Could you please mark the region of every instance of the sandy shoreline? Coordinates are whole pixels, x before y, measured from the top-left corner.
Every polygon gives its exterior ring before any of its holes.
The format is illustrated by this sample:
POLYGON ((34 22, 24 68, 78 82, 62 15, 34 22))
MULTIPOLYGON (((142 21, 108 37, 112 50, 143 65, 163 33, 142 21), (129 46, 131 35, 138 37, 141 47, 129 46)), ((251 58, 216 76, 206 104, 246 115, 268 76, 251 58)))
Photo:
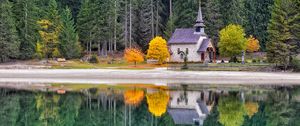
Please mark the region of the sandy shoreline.
POLYGON ((179 83, 196 84, 260 84, 270 84, 285 85, 289 84, 294 85, 300 85, 300 73, 274 73, 252 72, 236 72, 214 71, 172 71, 157 69, 159 70, 127 70, 105 69, 39 69, 23 70, 11 69, 5 70, 1 69, 0 72, 0 82, 11 82, 18 83, 22 82, 31 83, 70 83, 103 84, 116 84, 129 83, 136 84, 141 83, 162 85, 167 84, 174 83, 181 84, 179 83))

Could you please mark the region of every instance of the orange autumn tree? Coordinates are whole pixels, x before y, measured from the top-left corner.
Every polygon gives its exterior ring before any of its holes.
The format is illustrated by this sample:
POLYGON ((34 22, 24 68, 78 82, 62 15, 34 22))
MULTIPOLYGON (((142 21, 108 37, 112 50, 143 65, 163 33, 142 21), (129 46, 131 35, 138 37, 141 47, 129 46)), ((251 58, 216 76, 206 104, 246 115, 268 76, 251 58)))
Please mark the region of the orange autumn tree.
POLYGON ((138 62, 143 62, 144 60, 144 55, 140 49, 134 48, 129 48, 125 50, 124 57, 127 62, 133 62, 135 65, 135 67, 138 62))
POLYGON ((258 112, 259 105, 257 104, 259 103, 252 102, 248 102, 245 104, 246 112, 247 110, 247 115, 251 118, 254 114, 258 112))
POLYGON ((166 59, 170 57, 170 55, 168 49, 166 40, 159 36, 156 37, 150 41, 149 46, 149 48, 147 52, 147 59, 153 59, 158 60, 158 63, 161 64, 166 61, 166 59))
POLYGON ((251 35, 247 40, 247 51, 253 53, 251 52, 255 52, 259 50, 260 48, 259 41, 251 35))
POLYGON ((128 90, 124 92, 124 100, 125 104, 134 106, 138 106, 140 104, 144 97, 144 91, 142 90, 128 90))
POLYGON ((162 91, 159 91, 159 92, 148 94, 146 95, 148 106, 149 111, 155 116, 158 117, 162 116, 162 114, 164 114, 167 110, 167 105, 169 101, 169 96, 166 92, 162 91))

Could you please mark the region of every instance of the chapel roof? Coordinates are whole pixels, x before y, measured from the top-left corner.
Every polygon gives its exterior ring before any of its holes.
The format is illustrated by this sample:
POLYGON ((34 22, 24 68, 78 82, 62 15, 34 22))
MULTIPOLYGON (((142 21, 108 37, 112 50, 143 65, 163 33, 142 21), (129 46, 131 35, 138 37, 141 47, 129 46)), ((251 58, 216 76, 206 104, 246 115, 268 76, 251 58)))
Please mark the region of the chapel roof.
POLYGON ((202 43, 197 51, 198 52, 206 52, 207 49, 210 42, 210 39, 204 39, 202 42, 202 43))
POLYGON ((197 34, 193 33, 195 32, 194 28, 178 28, 178 30, 177 28, 170 39, 169 38, 168 44, 196 44, 200 38, 201 36, 201 34, 197 34))

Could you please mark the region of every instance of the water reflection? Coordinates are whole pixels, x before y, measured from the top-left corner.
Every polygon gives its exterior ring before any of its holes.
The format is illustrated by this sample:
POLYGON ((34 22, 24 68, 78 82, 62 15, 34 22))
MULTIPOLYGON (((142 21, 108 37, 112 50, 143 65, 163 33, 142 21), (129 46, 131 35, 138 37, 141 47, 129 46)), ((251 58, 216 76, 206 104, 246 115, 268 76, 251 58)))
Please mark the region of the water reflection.
POLYGON ((266 86, 246 86, 232 85, 228 86, 220 85, 180 85, 170 84, 166 86, 142 85, 118 85, 114 86, 96 85, 71 85, 53 84, 39 87, 41 88, 24 89, 0 88, 0 125, 11 126, 184 126, 192 126, 196 125, 211 126, 300 126, 300 87, 296 86, 274 86, 270 85, 266 86))

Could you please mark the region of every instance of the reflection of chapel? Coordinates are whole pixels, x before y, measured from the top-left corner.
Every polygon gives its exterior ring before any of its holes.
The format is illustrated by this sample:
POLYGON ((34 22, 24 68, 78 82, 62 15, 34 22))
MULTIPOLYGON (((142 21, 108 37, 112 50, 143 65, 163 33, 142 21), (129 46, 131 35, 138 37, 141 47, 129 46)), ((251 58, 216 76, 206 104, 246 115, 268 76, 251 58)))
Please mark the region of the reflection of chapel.
POLYGON ((168 46, 170 51, 171 56, 170 57, 170 62, 183 62, 183 55, 178 53, 178 51, 182 51, 186 52, 187 50, 188 54, 187 57, 189 62, 202 62, 206 61, 211 62, 215 62, 216 58, 216 50, 211 40, 206 34, 204 30, 205 27, 204 22, 202 15, 201 7, 199 4, 199 9, 197 19, 194 28, 177 28, 173 34, 172 35, 168 42, 168 46))

